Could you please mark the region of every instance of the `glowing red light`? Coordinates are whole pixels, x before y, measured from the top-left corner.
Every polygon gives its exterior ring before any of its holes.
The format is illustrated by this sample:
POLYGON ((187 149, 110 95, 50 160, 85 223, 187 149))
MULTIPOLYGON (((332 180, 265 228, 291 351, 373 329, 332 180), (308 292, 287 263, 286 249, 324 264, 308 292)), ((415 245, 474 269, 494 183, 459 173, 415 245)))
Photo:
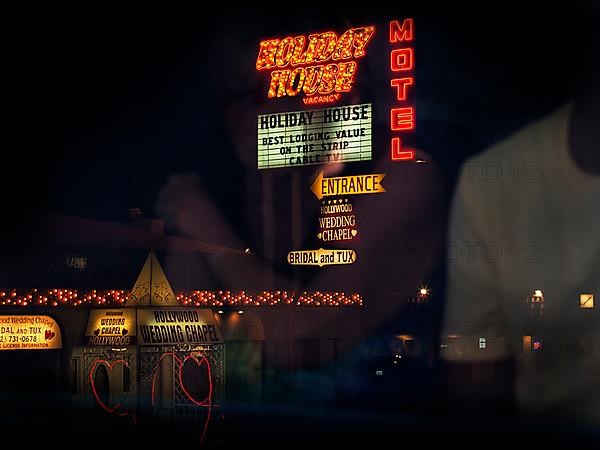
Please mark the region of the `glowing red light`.
POLYGON ((115 365, 120 364, 124 365, 125 367, 129 367, 127 361, 121 359, 110 362, 106 360, 98 359, 93 363, 89 373, 89 379, 96 402, 105 410, 110 413, 115 414, 121 416, 125 416, 129 414, 127 411, 123 412, 118 411, 121 406, 121 402, 119 402, 112 408, 106 405, 102 400, 98 394, 95 384, 94 375, 97 365, 101 364, 106 366, 109 372, 111 372, 115 365))
POLYGON ((403 107, 401 108, 395 108, 391 109, 391 130, 396 131, 410 130, 414 129, 414 108, 410 107, 403 107))
MULTIPOLYGON (((128 292, 111 290, 82 292, 70 291, 65 295, 54 289, 42 290, 41 294, 36 294, 37 301, 33 301, 33 294, 39 289, 23 289, 25 290, 0 291, 0 298, 11 297, 1 304, 19 305, 23 307, 35 304, 55 307, 60 306, 101 305, 114 305, 121 306, 128 300, 128 292)), ((267 305, 289 305, 294 304, 297 293, 292 291, 277 291, 249 292, 241 291, 234 293, 227 291, 203 291, 195 290, 193 291, 176 293, 177 300, 183 305, 207 306, 220 307, 225 305, 234 306, 241 304, 258 306, 267 305)), ((343 292, 327 293, 327 306, 336 306, 340 303, 347 305, 362 305, 362 297, 356 293, 349 294, 343 292)), ((316 306, 316 301, 321 296, 319 292, 303 293, 302 303, 316 306)))
POLYGON ((176 360, 179 364, 178 381, 182 390, 190 401, 198 406, 207 407, 207 414, 202 433, 200 443, 204 441, 210 420, 211 417, 213 393, 213 387, 210 362, 203 354, 193 354, 185 356, 183 361, 173 352, 166 352, 161 355, 154 370, 151 389, 151 403, 154 407, 155 391, 155 384, 158 371, 160 364, 165 357, 172 356, 174 363, 176 360), (206 364, 207 370, 207 379, 209 388, 207 396, 201 400, 195 399, 186 388, 182 376, 184 363, 189 360, 192 360, 199 366, 206 364))
POLYGON ((392 50, 390 56, 390 67, 393 72, 397 72, 408 71, 412 70, 414 66, 414 53, 412 48, 403 48, 392 50))
POLYGON ((413 77, 406 77, 408 78, 391 79, 390 85, 397 88, 397 100, 402 101, 406 100, 407 96, 407 88, 412 85, 413 85, 414 79, 413 77))
POLYGON ((402 148, 401 138, 392 138, 391 143, 391 159, 396 161, 407 160, 411 160, 415 158, 415 149, 402 148))
POLYGON ((396 20, 390 22, 389 35, 389 42, 392 43, 407 41, 413 41, 413 36, 414 20, 411 18, 407 18, 401 24, 396 20))
MULTIPOLYGON (((414 107, 406 104, 395 107, 390 110, 390 130, 396 132, 409 132, 415 129, 415 111, 414 107)), ((407 72, 414 69, 414 51, 412 47, 403 47, 390 49, 390 69, 394 74, 398 72, 407 72)), ((390 22, 389 35, 389 40, 392 44, 402 42, 413 41, 414 37, 414 19, 406 19, 401 23, 396 20, 390 22)), ((408 101, 408 88, 414 85, 414 75, 398 78, 392 78, 389 85, 396 90, 396 100, 400 102, 404 102, 408 101)), ((391 142, 391 160, 396 161, 414 160, 416 151, 411 148, 402 148, 402 139, 399 137, 392 137, 391 142)))

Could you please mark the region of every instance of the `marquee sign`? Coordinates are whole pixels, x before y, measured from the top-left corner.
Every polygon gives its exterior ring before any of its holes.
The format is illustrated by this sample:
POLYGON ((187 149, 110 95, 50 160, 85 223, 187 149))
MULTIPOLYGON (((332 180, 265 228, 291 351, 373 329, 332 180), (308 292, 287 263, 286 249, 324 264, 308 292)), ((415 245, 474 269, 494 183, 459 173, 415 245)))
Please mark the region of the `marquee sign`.
POLYGON ((48 316, 42 315, 0 315, 0 350, 37 350, 62 349, 62 338, 60 328, 54 319, 48 316))
POLYGON ((189 344, 210 344, 223 343, 223 337, 211 310, 193 308, 147 308, 137 310, 138 336, 140 345, 166 345, 189 344))
POLYGON ((124 346, 136 344, 136 318, 134 309, 123 308, 117 309, 99 309, 90 311, 85 337, 85 345, 92 346, 124 346))
POLYGON ((271 71, 267 98, 295 97, 302 92, 305 96, 302 101, 307 104, 330 103, 339 100, 341 94, 352 90, 358 67, 357 60, 366 55, 366 47, 375 32, 375 26, 366 26, 348 29, 339 36, 333 31, 271 39, 260 41, 256 65, 257 71, 271 71))
POLYGON ((258 115, 258 169, 304 166, 308 165, 370 160, 372 156, 371 132, 372 104, 359 104, 308 111, 300 111, 262 115, 258 115))

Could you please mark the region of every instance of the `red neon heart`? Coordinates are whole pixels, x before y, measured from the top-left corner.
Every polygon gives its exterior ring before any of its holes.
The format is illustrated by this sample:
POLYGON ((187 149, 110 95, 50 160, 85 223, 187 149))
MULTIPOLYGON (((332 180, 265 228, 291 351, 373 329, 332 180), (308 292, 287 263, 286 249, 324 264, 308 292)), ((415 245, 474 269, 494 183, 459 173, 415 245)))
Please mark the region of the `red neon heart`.
POLYGON ((200 360, 194 355, 187 355, 183 361, 180 365, 179 372, 179 381, 183 391, 190 400, 194 403, 199 406, 209 406, 212 398, 212 392, 213 390, 211 373, 210 364, 204 355, 199 354, 200 360), (209 389, 207 396, 203 400, 199 401, 190 394, 189 388, 185 386, 183 379, 183 370, 184 366, 189 359, 195 362, 197 366, 201 367, 204 364, 206 364, 209 389))
POLYGON ((89 373, 89 377, 93 393, 96 400, 101 407, 109 413, 113 413, 117 415, 124 416, 128 415, 130 413, 128 411, 120 412, 118 410, 121 406, 126 396, 125 396, 112 408, 105 404, 98 394, 95 384, 94 375, 97 365, 101 364, 107 367, 107 368, 110 373, 117 364, 121 364, 129 368, 127 361, 123 360, 117 360, 110 362, 103 360, 97 359, 93 363, 89 373))
POLYGON ((213 388, 210 364, 207 358, 203 354, 195 355, 188 355, 182 360, 173 352, 166 352, 161 355, 155 367, 152 380, 151 393, 151 398, 152 406, 154 406, 155 390, 155 384, 158 370, 163 359, 168 356, 172 356, 173 360, 179 362, 179 382, 182 389, 190 401, 199 406, 206 407, 208 408, 207 415, 200 440, 201 444, 204 440, 211 416, 213 388), (183 366, 190 358, 199 366, 206 363, 209 388, 208 395, 201 401, 199 401, 192 396, 190 394, 183 382, 182 376, 183 366))

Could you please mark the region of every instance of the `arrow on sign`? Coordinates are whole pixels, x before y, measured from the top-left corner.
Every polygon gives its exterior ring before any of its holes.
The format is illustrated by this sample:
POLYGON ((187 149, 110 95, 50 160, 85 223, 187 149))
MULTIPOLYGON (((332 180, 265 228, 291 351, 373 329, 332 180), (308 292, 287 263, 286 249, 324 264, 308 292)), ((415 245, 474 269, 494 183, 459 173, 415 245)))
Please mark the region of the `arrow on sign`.
POLYGON ((327 196, 336 196, 381 193, 386 191, 381 183, 386 174, 375 174, 359 175, 339 177, 324 177, 322 171, 311 186, 311 190, 319 200, 327 196))

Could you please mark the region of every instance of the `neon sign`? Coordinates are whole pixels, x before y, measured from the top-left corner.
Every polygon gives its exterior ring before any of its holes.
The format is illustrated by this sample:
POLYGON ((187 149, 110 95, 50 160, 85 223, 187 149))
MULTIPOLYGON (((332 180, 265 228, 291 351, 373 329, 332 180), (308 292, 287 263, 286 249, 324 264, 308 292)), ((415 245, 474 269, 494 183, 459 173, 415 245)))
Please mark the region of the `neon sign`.
MULTIPOLYGON (((390 68, 393 77, 390 82, 390 86, 395 89, 397 105, 390 110, 390 128, 393 133, 406 133, 415 129, 415 108, 409 102, 409 91, 414 85, 414 77, 412 73, 414 66, 414 48, 404 46, 399 48, 393 48, 390 53, 390 68)), ((396 20, 389 22, 389 43, 403 45, 414 40, 414 19, 406 19, 401 23, 396 20)), ((415 149, 403 147, 402 138, 394 135, 391 139, 391 157, 392 161, 413 160, 415 157, 415 149)))
POLYGON ((213 385, 211 371, 211 366, 209 360, 202 354, 189 354, 182 360, 173 352, 166 352, 161 355, 154 370, 151 387, 151 403, 154 408, 155 402, 155 389, 156 381, 161 362, 166 356, 171 356, 174 362, 177 361, 179 365, 178 378, 179 384, 182 390, 190 401, 195 405, 207 408, 207 415, 204 424, 201 436, 200 443, 204 442, 211 417, 211 412, 213 404, 213 385), (208 392, 205 398, 200 400, 194 397, 184 383, 183 372, 184 365, 191 360, 198 366, 206 365, 208 386, 208 392))
POLYGON ((121 411, 121 408, 125 402, 125 398, 123 398, 113 405, 109 405, 103 401, 98 392, 95 382, 95 372, 98 365, 102 365, 106 367, 108 372, 112 372, 113 368, 118 365, 122 365, 129 368, 129 365, 127 361, 121 359, 110 362, 103 359, 96 359, 93 363, 89 373, 89 380, 95 400, 99 405, 100 407, 109 413, 121 416, 127 416, 130 411, 121 411))
POLYGON ((375 26, 349 28, 339 36, 333 31, 313 34, 263 40, 259 45, 259 50, 256 62, 256 69, 260 71, 271 71, 267 98, 294 97, 303 92, 305 96, 303 100, 304 104, 330 103, 339 100, 342 93, 350 92, 353 88, 358 66, 357 60, 366 55, 366 47, 375 32, 375 26))

